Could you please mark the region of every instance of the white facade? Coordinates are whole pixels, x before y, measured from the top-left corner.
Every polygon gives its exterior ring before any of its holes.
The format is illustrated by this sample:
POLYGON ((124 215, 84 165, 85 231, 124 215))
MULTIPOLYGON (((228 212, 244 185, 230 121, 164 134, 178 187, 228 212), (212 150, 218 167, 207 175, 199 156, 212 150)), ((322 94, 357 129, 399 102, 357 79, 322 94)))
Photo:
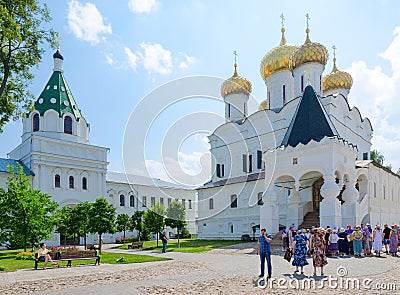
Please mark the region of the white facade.
MULTIPOLYGON (((117 214, 125 213, 130 216, 137 210, 145 210, 154 203, 162 201, 166 208, 172 199, 182 202, 187 210, 186 217, 189 231, 192 235, 196 235, 196 229, 195 222, 197 206, 196 199, 196 192, 181 186, 155 179, 112 172, 108 172, 107 168, 108 164, 107 155, 110 149, 89 144, 89 126, 77 107, 63 75, 62 64, 63 59, 59 52, 54 56, 54 69, 52 75, 35 104, 35 108, 23 121, 22 143, 8 154, 8 159, 13 159, 21 162, 34 174, 31 181, 33 187, 50 195, 61 207, 74 205, 84 201, 94 202, 98 197, 105 197, 109 203, 115 206, 117 214), (147 206, 143 206, 143 198, 147 198, 147 206)), ((116 238, 124 233, 104 234, 103 239, 105 243, 114 243, 116 238)), ((4 167, 0 171, 0 186, 5 188, 7 179, 9 175, 4 167)), ((55 232, 47 243, 51 245, 60 245, 60 235, 55 232)), ((97 235, 89 235, 87 243, 98 243, 97 235)), ((127 235, 137 235, 128 231, 127 235)), ((7 158, 2 160, 7 163, 7 158)))
MULTIPOLYGON (((205 239, 219 237, 238 240, 244 234, 253 235, 253 228, 266 227, 270 233, 277 233, 282 226, 301 225, 309 212, 318 212, 319 220, 315 220, 315 225, 338 227, 363 223, 400 223, 400 176, 370 160, 371 141, 373 133, 372 125, 368 118, 363 118, 358 109, 349 107, 348 96, 352 81, 339 79, 346 75, 332 75, 329 84, 338 86, 323 92, 323 74, 327 57, 323 45, 309 41, 308 34, 306 44, 295 51, 297 64, 292 69, 282 67, 285 56, 280 62, 275 54, 279 48, 272 50, 264 58, 261 65, 270 75, 264 77, 267 88, 268 110, 262 103, 259 110, 238 122, 230 121, 216 128, 209 138, 213 174, 211 181, 198 189, 199 212, 198 217, 198 237, 205 239), (287 94, 283 95, 283 84, 287 94)), ((335 64, 334 71, 338 71, 335 64)))

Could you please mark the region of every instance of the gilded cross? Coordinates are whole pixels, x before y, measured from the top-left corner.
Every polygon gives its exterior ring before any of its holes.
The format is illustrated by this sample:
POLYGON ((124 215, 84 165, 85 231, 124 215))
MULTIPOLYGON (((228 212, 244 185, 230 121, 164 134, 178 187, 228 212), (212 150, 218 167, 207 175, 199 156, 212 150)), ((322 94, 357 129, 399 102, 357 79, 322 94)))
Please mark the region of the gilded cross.
POLYGON ((280 16, 281 20, 282 28, 284 27, 284 22, 285 18, 283 14, 283 12, 280 16))
POLYGON ((310 17, 308 13, 306 13, 305 17, 306 15, 307 30, 309 27, 309 23, 310 17))
POLYGON ((335 45, 332 46, 334 58, 336 58, 336 51, 337 49, 335 45))
POLYGON ((235 64, 237 63, 237 51, 235 50, 233 51, 235 64))

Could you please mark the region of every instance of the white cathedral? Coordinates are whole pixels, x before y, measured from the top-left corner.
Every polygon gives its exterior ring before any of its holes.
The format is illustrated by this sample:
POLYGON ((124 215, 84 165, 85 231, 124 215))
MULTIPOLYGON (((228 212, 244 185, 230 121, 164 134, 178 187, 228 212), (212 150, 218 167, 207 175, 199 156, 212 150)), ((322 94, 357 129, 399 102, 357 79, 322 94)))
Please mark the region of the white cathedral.
MULTIPOLYGON (((349 73, 338 70, 335 57, 332 72, 323 76, 329 53, 323 45, 310 40, 308 27, 304 44, 300 46, 286 44, 283 26, 280 45, 268 52, 261 61, 261 77, 265 81, 267 96, 256 112, 249 114, 247 105, 252 88, 251 82, 239 75, 235 62, 233 75, 221 85, 221 94, 225 102, 225 123, 217 128, 209 137, 212 157, 212 176, 210 181, 195 190, 160 180, 108 171, 107 148, 89 144, 89 125, 78 108, 65 79, 62 67, 63 57, 58 49, 54 56, 53 73, 35 103, 34 110, 23 119, 22 143, 9 153, 7 159, 0 159, 0 186, 5 187, 8 174, 7 165, 23 164, 25 173, 31 176, 33 186, 48 194, 62 206, 72 206, 83 201, 93 201, 98 197, 104 197, 117 208, 117 213, 131 214, 136 210, 146 210, 147 206, 160 202, 167 206, 175 198, 186 206, 189 232, 201 239, 239 239, 243 234, 253 235, 254 230, 264 227, 271 233, 277 233, 281 227, 293 224, 307 227, 314 225, 337 227, 365 223, 400 223, 400 176, 370 160, 371 139, 373 132, 371 122, 362 116, 356 107, 350 108, 347 98, 353 82, 349 73)), ((121 233, 104 236, 104 242, 113 242, 121 233)), ((62 237, 55 233, 49 245, 59 244, 62 237)), ((88 240, 95 242, 95 235, 88 240)))

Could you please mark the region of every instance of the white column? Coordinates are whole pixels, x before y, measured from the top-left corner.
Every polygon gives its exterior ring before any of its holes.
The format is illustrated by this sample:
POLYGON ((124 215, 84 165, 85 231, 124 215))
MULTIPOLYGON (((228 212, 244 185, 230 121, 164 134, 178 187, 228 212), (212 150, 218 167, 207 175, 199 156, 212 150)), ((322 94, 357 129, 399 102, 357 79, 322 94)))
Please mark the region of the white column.
POLYGON ((288 198, 287 220, 287 224, 295 224, 297 228, 301 223, 303 219, 302 209, 300 205, 301 205, 301 199, 298 191, 295 187, 291 192, 290 196, 288 198))
POLYGON ((355 187, 355 183, 356 182, 353 181, 346 183, 346 188, 343 193, 342 196, 343 200, 345 201, 342 206, 341 210, 342 214, 342 225, 344 226, 348 224, 352 224, 350 225, 356 224, 359 219, 359 214, 358 210, 357 201, 359 197, 359 192, 355 187))
POLYGON ((276 234, 279 230, 279 221, 277 201, 278 199, 276 194, 272 186, 268 188, 268 189, 264 195, 264 200, 263 198, 264 204, 260 208, 260 229, 266 228, 268 233, 272 234, 276 234))
POLYGON ((324 183, 321 188, 320 192, 323 198, 324 198, 320 204, 320 226, 325 227, 329 225, 331 227, 341 227, 342 225, 341 204, 337 197, 340 191, 339 187, 335 181, 335 175, 323 175, 324 183))

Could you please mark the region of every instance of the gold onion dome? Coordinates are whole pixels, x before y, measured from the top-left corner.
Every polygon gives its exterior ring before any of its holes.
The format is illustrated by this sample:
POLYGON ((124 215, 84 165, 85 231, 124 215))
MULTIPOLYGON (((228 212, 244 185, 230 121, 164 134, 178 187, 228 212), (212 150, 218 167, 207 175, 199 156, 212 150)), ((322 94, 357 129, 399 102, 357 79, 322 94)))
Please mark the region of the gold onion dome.
POLYGON ((289 61, 289 66, 292 71, 297 67, 308 62, 317 62, 326 65, 329 55, 327 50, 324 45, 316 42, 311 42, 309 35, 310 30, 307 28, 306 32, 307 36, 304 44, 297 50, 293 53, 289 61))
POLYGON ((250 81, 245 78, 238 75, 237 70, 237 65, 235 62, 234 67, 234 72, 233 76, 224 81, 221 87, 221 93, 222 97, 224 97, 230 94, 235 93, 243 93, 250 94, 252 91, 252 85, 250 81))
POLYGON ((262 101, 259 106, 259 110, 268 110, 269 108, 268 103, 268 99, 266 99, 262 101))
POLYGON ((323 78, 323 92, 326 92, 330 90, 338 89, 342 88, 343 89, 350 89, 352 85, 353 81, 353 80, 350 74, 346 72, 338 70, 337 66, 336 65, 336 58, 333 59, 334 65, 332 71, 327 75, 323 78))
POLYGON ((272 75, 280 71, 289 70, 289 61, 291 56, 299 47, 295 45, 290 45, 286 43, 285 34, 284 36, 285 30, 284 28, 281 29, 282 35, 280 45, 270 50, 263 58, 260 65, 260 73, 263 80, 265 81, 272 75))

